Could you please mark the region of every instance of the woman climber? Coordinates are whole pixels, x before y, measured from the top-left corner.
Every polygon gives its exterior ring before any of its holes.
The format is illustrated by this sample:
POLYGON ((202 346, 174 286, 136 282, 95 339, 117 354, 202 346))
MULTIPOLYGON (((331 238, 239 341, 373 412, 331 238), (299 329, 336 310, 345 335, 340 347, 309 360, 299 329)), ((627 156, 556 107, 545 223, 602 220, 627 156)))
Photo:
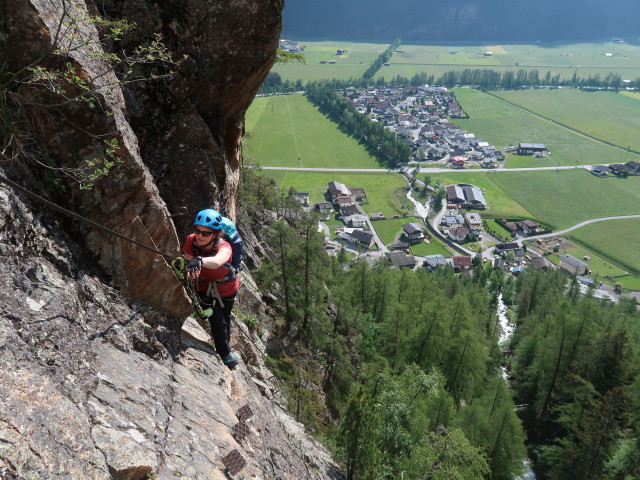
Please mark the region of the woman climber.
POLYGON ((194 232, 187 237, 183 248, 185 256, 187 277, 196 282, 196 288, 201 306, 205 309, 211 307, 213 312, 210 316, 211 334, 214 340, 216 351, 229 368, 235 367, 239 361, 238 355, 230 350, 231 313, 239 286, 236 269, 232 263, 233 259, 232 246, 224 239, 225 233, 222 216, 216 211, 212 209, 204 209, 197 214, 194 221, 194 232))

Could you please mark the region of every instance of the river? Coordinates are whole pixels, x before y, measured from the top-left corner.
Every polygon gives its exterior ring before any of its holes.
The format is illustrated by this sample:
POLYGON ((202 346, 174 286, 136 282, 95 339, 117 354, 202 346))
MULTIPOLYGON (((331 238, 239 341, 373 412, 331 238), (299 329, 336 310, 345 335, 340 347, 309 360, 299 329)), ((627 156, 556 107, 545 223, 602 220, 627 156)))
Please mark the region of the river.
MULTIPOLYGON (((500 327, 499 342, 500 348, 506 348, 516 326, 510 322, 507 315, 507 306, 502 299, 502 293, 499 293, 497 300, 498 306, 496 311, 500 327)), ((534 472, 530 466, 530 462, 528 459, 523 461, 525 468, 525 473, 521 476, 518 477, 514 480, 537 480, 534 472)), ((502 375, 505 380, 507 379, 507 374, 506 369, 502 366, 502 375)))
POLYGON ((421 203, 414 199, 412 194, 413 190, 410 188, 407 192, 407 198, 414 204, 415 208, 416 216, 421 218, 426 222, 429 211, 429 207, 421 203))

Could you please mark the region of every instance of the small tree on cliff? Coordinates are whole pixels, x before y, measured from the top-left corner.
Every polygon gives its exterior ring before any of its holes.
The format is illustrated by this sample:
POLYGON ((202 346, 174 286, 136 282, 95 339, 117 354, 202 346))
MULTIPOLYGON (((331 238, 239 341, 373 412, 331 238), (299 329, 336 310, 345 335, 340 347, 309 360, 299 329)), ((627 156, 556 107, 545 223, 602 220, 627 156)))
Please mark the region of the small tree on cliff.
POLYGON ((12 72, 0 67, 0 153, 5 161, 18 162, 23 169, 35 163, 51 172, 55 171, 68 176, 80 184, 80 188, 91 188, 94 180, 108 173, 112 167, 118 163, 119 140, 102 132, 93 134, 81 126, 67 120, 68 125, 79 133, 92 135, 102 141, 102 154, 91 158, 85 158, 78 167, 59 167, 42 151, 35 147, 39 124, 48 113, 75 104, 84 104, 90 108, 102 108, 102 99, 120 85, 170 76, 182 60, 176 61, 163 43, 160 35, 156 34, 154 38, 130 51, 117 47, 119 54, 109 52, 109 47, 119 44, 125 34, 136 28, 135 24, 124 19, 110 20, 91 14, 84 8, 79 8, 72 0, 61 0, 59 18, 52 30, 50 47, 36 59, 12 72), (82 56, 98 68, 91 72, 83 68, 78 60, 82 56))

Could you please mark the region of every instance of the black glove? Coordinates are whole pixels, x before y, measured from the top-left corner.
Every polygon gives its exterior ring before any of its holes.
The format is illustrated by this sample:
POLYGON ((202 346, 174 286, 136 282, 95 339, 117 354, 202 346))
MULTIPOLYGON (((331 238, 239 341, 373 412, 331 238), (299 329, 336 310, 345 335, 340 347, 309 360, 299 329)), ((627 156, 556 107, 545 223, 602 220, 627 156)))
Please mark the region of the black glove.
POLYGON ((189 260, 186 265, 186 269, 187 273, 192 273, 200 271, 202 267, 203 261, 201 257, 196 256, 189 260))

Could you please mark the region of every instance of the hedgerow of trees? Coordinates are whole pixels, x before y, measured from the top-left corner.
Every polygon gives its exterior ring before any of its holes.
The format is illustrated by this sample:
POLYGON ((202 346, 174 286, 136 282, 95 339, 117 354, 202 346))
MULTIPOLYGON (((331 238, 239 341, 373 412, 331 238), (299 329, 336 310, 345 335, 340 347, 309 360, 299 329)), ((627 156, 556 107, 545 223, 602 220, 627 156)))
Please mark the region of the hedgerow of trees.
POLYGON ((325 83, 309 83, 306 90, 307 98, 318 107, 321 112, 328 115, 346 133, 352 136, 364 145, 368 152, 373 156, 383 165, 389 168, 395 168, 406 163, 411 155, 411 149, 392 132, 388 131, 380 122, 373 122, 364 115, 360 114, 347 100, 337 94, 325 83))

